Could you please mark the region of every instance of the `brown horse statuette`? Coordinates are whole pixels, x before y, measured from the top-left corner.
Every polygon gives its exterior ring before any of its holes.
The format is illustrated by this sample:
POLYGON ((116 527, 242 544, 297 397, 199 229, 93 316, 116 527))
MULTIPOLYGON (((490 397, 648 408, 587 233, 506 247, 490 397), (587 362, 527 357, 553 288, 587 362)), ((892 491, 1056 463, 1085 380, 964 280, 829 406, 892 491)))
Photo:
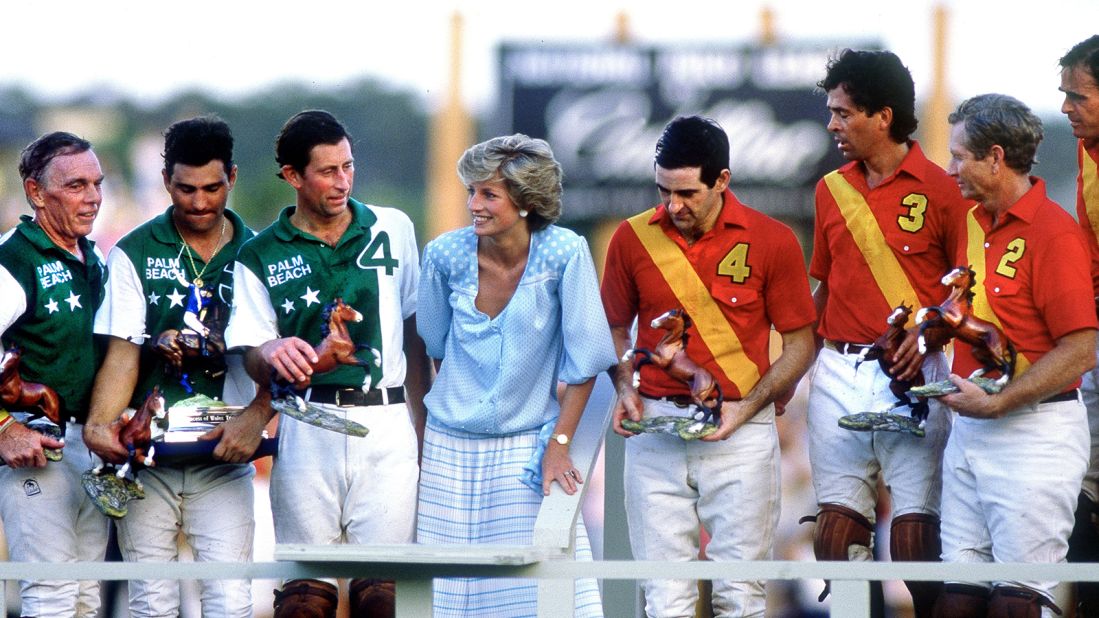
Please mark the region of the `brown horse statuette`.
POLYGON ((643 365, 651 364, 662 369, 670 376, 689 385, 691 400, 697 408, 695 419, 703 423, 719 423, 723 394, 721 388, 710 372, 697 364, 685 353, 691 321, 683 309, 673 309, 652 320, 650 327, 667 331, 652 350, 641 348, 627 350, 621 361, 633 363, 635 389, 640 383, 640 369, 643 365))
MULTIPOLYGON (((333 302, 326 306, 323 313, 322 340, 314 349, 318 359, 317 363, 311 363, 314 374, 330 371, 342 364, 366 367, 372 364, 357 357, 356 353, 361 350, 369 350, 372 354, 374 366, 381 366, 381 353, 367 345, 354 343, 346 324, 363 320, 362 314, 344 302, 342 298, 336 297, 333 302)), ((305 381, 293 384, 287 382, 273 372, 271 383, 272 407, 282 413, 302 421, 325 429, 356 436, 365 436, 368 430, 360 424, 331 414, 306 402, 301 395, 312 381, 308 375, 305 381)))
POLYGON ((907 381, 892 377, 891 371, 894 365, 893 357, 907 336, 906 326, 912 313, 912 307, 901 303, 886 320, 887 328, 869 347, 863 349, 855 363, 856 372, 861 363, 876 360, 886 375, 891 375, 889 387, 896 400, 890 409, 880 412, 867 412, 851 414, 840 419, 839 426, 858 431, 896 431, 907 432, 920 437, 924 436, 923 426, 929 412, 929 407, 926 400, 910 397, 908 390, 925 382, 921 371, 913 380, 907 381), (910 408, 910 415, 906 417, 899 416, 893 412, 905 407, 910 408))
POLYGON ((27 411, 36 416, 43 416, 57 426, 60 421, 60 398, 50 386, 22 380, 19 370, 22 352, 20 348, 13 346, 5 351, 0 362, 0 403, 10 410, 27 411))
POLYGON ((1000 388, 1011 378, 1014 372, 1016 352, 1013 345, 1003 337, 993 324, 974 315, 972 301, 974 296, 972 289, 976 281, 974 271, 968 266, 959 266, 947 273, 941 280, 942 284, 951 288, 948 297, 939 306, 920 308, 916 319, 919 329, 919 349, 921 353, 940 348, 955 337, 970 344, 975 358, 984 366, 972 374, 969 379, 981 378, 988 371, 999 371, 1001 376, 991 383, 1000 388))
POLYGON ((140 408, 125 422, 119 432, 119 439, 129 452, 128 461, 117 470, 116 475, 120 478, 125 477, 134 467, 150 467, 154 465, 155 447, 153 443, 153 426, 154 420, 163 420, 166 416, 165 401, 157 385, 147 397, 140 408))

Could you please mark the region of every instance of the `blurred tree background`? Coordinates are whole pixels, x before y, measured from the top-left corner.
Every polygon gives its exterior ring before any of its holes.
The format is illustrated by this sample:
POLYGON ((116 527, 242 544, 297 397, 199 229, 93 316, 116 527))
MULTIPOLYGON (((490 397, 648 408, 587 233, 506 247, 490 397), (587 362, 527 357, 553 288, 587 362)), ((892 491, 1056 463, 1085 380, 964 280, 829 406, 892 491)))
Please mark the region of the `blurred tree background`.
POLYGON ((423 229, 428 116, 424 104, 412 94, 366 78, 320 92, 305 82, 284 82, 237 99, 220 98, 201 91, 182 92, 146 108, 123 96, 107 92, 90 93, 65 101, 41 101, 18 87, 0 88, 0 227, 5 230, 16 223, 19 215, 28 212, 17 171, 19 151, 38 135, 55 130, 67 130, 91 140, 106 174, 103 209, 93 237, 105 244, 113 244, 119 235, 165 208, 169 201, 161 180, 163 132, 174 121, 212 112, 227 121, 234 132, 238 179, 229 204, 257 231, 272 222, 281 208, 293 202, 293 191, 277 175, 273 144, 282 124, 292 115, 304 109, 326 109, 342 121, 353 137, 357 172, 353 195, 364 202, 397 207, 408 213, 418 230, 423 229))

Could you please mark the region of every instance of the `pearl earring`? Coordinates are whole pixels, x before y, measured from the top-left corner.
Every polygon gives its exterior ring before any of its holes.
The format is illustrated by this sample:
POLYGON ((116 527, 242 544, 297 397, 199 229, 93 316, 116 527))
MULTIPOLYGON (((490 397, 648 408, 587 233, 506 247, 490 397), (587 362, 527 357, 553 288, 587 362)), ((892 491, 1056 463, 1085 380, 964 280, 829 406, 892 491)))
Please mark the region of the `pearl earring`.
POLYGON ((520 209, 519 212, 519 216, 524 218, 528 216, 528 211, 525 209, 520 209))

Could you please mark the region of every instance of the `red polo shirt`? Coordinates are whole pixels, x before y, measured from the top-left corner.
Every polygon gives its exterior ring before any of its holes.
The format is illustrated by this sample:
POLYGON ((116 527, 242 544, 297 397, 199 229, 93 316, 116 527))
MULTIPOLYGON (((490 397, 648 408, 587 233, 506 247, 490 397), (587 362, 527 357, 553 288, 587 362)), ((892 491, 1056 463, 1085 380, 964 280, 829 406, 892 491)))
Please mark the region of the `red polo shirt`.
MULTIPOLYGON (((685 306, 673 291, 681 282, 667 280, 638 236, 633 224, 655 226, 675 244, 663 244, 660 251, 675 251, 684 256, 709 295, 743 346, 743 354, 737 362, 752 362, 761 377, 769 367, 769 338, 772 325, 780 332, 788 332, 809 325, 816 319, 802 252, 794 234, 787 226, 742 204, 728 189, 724 194, 724 204, 714 227, 689 247, 661 205, 620 224, 609 245, 601 291, 610 326, 629 328, 638 317, 637 348, 653 348, 666 331, 651 328, 650 321, 669 310, 685 306)), ((735 387, 699 334, 697 325, 688 330, 687 356, 711 372, 719 382, 727 399, 740 399, 755 385, 754 381, 735 387)), ((687 386, 654 367, 644 366, 641 373, 642 391, 657 396, 689 394, 687 386)))
MULTIPOLYGON (((872 190, 868 185, 864 169, 860 162, 851 162, 839 169, 839 173, 865 200, 874 218, 873 222, 855 221, 855 225, 876 225, 919 300, 919 306, 938 305, 949 292, 941 285, 940 278, 955 265, 952 258, 955 247, 965 239, 964 216, 971 203, 961 197, 957 184, 940 168, 925 157, 917 142, 912 142, 908 153, 896 171, 872 190)), ((886 329, 885 321, 894 309, 882 291, 882 283, 876 279, 870 262, 883 257, 867 257, 859 247, 833 193, 822 178, 816 187, 814 249, 809 274, 828 285, 828 299, 817 331, 825 338, 854 343, 871 343, 886 329)))
MULTIPOLYGON (((984 286, 990 306, 1001 324, 1004 334, 1031 365, 1055 347, 1057 338, 1082 329, 1097 329, 1097 324, 1086 243, 1079 226, 1062 208, 1047 197, 1045 181, 1031 176, 1033 187, 1004 213, 997 227, 992 229, 992 215, 978 205, 970 211, 980 228, 969 242, 979 247, 983 237, 985 273, 977 272, 978 284, 984 286)), ((972 355, 971 346, 956 339, 953 372, 966 377, 981 366, 972 355)), ((965 246, 957 254, 959 262, 968 260, 965 246)), ((1080 385, 1078 377, 1072 387, 1080 385)))

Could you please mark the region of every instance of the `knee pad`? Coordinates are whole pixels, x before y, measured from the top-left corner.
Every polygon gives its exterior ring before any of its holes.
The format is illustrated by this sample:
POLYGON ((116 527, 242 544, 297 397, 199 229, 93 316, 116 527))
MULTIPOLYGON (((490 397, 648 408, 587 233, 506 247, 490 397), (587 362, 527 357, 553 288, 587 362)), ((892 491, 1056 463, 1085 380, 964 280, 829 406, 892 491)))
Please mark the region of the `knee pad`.
POLYGON ((922 513, 911 513, 896 517, 892 520, 890 538, 890 552, 892 561, 911 561, 940 562, 941 557, 940 520, 938 516, 922 513))
MULTIPOLYGON (((939 562, 941 558, 940 521, 937 516, 923 513, 912 513, 895 517, 891 523, 890 544, 891 559, 898 562, 907 561, 939 562)), ((941 582, 906 580, 905 583, 913 599, 913 604, 916 616, 921 618, 932 615, 935 603, 941 592, 941 582)))
POLYGON ((988 615, 989 603, 989 591, 986 587, 964 584, 946 584, 934 606, 933 617, 938 618, 983 618, 988 615))
POLYGON ((849 561, 863 555, 870 560, 872 556, 870 549, 873 535, 873 526, 867 518, 852 509, 838 504, 824 503, 819 506, 814 537, 814 551, 817 561, 849 561))
POLYGON ((368 579, 354 579, 350 581, 349 590, 351 605, 351 610, 350 614, 352 618, 392 618, 395 614, 395 584, 394 580, 368 579))
POLYGON ((1045 596, 1031 589, 1011 586, 997 586, 993 590, 989 600, 988 615, 1006 618, 1041 618, 1043 606, 1049 607, 1057 615, 1062 615, 1061 609, 1045 596))
POLYGON ((335 618, 338 601, 338 589, 331 584, 317 580, 305 579, 286 582, 281 590, 275 590, 274 609, 274 618, 335 618))

